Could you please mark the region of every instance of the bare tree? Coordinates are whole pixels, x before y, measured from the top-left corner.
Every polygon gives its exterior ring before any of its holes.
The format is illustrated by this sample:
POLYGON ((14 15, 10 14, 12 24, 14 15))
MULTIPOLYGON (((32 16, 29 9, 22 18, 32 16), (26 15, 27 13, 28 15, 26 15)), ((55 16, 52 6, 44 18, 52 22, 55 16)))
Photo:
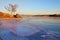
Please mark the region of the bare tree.
POLYGON ((9 5, 4 7, 6 10, 12 13, 15 13, 17 9, 17 5, 15 4, 9 4, 9 5))

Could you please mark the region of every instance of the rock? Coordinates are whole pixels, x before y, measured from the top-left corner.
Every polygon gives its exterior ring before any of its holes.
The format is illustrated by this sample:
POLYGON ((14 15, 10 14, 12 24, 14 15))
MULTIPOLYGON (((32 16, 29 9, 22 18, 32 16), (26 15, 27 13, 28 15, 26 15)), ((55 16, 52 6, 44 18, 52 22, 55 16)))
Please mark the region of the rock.
POLYGON ((16 18, 21 18, 23 17, 19 14, 16 14, 16 18))

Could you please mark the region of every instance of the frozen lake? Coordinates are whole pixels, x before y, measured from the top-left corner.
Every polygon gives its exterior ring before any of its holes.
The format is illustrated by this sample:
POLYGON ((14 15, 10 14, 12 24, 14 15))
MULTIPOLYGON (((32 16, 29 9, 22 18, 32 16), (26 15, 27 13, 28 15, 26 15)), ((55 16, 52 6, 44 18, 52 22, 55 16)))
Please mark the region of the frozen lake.
POLYGON ((30 18, 26 17, 28 18, 16 19, 0 19, 0 40, 60 40, 60 18, 58 17, 49 17, 51 18, 43 17, 36 17, 30 18))

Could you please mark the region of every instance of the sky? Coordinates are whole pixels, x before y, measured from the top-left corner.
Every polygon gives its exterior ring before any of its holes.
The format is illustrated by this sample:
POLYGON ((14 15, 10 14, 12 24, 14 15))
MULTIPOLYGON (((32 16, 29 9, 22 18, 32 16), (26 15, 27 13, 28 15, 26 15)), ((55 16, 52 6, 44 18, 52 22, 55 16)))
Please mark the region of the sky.
POLYGON ((17 4, 18 5, 17 10, 18 13, 23 14, 29 14, 27 15, 31 14, 35 15, 36 14, 49 14, 60 13, 60 0, 0 0, 0 10, 8 12, 4 9, 4 7, 9 5, 10 4, 17 4))

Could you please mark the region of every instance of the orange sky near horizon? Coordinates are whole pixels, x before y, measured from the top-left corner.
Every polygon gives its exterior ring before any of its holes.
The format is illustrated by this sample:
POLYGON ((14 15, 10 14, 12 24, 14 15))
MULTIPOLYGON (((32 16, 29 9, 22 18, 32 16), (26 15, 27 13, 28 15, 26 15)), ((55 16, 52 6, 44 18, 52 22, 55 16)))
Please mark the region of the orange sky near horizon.
MULTIPOLYGON (((39 10, 36 10, 32 11, 23 11, 25 12, 19 11, 21 12, 17 12, 15 13, 26 15, 44 15, 55 14, 60 14, 60 11, 47 11, 41 10, 43 11, 39 10)), ((1 11, 6 13, 10 13, 11 12, 5 11, 0 10, 1 11)))

